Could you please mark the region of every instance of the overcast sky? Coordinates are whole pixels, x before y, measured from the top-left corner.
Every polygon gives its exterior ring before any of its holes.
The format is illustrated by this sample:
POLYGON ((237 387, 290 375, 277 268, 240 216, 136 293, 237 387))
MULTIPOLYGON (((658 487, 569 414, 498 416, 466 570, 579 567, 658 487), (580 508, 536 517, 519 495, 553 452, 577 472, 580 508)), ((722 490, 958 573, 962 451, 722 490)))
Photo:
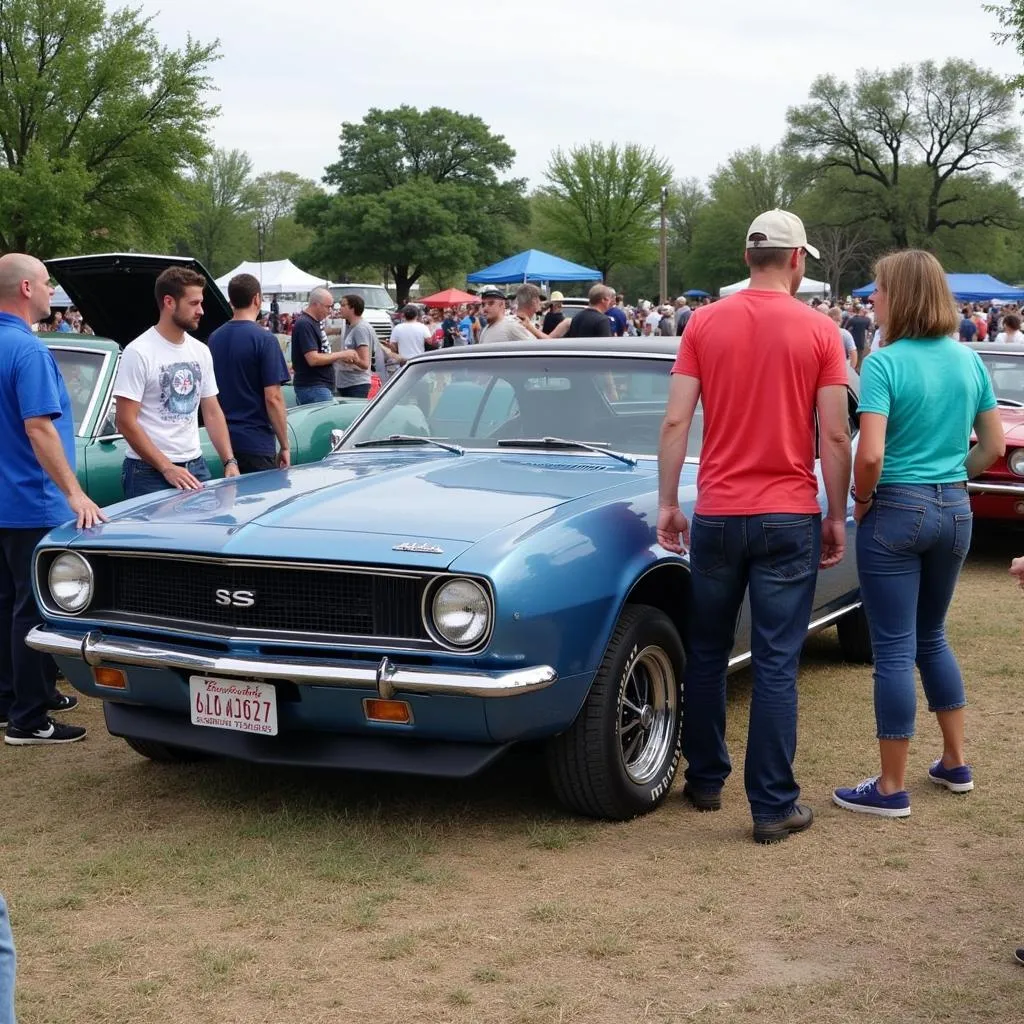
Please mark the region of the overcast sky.
POLYGON ((390 0, 377 4, 347 0, 250 0, 245 4, 195 0, 138 0, 166 45, 181 46, 188 31, 202 41, 220 38, 223 56, 213 69, 221 113, 212 130, 216 146, 247 150, 257 171, 291 170, 319 181, 325 166, 336 158, 341 121, 359 121, 370 107, 438 105, 478 115, 517 150, 515 173, 539 184, 552 149, 596 139, 652 145, 672 162, 677 177, 706 177, 733 151, 756 144, 768 147, 782 139, 787 107, 804 101, 813 78, 828 71, 849 78, 858 67, 881 68, 956 55, 1001 74, 1018 74, 1022 63, 1012 47, 997 47, 990 39, 996 23, 975 0, 779 0, 773 5, 755 0, 534 0, 489 5, 475 0, 390 0))

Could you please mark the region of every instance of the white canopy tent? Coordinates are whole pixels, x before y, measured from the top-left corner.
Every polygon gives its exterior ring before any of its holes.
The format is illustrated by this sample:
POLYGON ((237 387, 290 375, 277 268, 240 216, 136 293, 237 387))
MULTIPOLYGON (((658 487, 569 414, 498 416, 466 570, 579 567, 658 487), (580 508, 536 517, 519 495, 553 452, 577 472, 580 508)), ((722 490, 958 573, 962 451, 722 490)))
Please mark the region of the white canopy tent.
MULTIPOLYGON (((830 287, 828 283, 804 277, 796 294, 799 299, 825 298, 830 296, 830 287)), ((720 297, 725 297, 750 287, 750 279, 748 278, 742 281, 723 287, 719 291, 720 297)))
POLYGON ((238 274, 245 273, 251 274, 259 280, 265 298, 275 294, 292 293, 306 295, 315 287, 330 284, 326 280, 304 272, 289 260, 261 262, 253 261, 245 261, 226 274, 216 280, 216 284, 226 293, 227 286, 231 278, 238 274))

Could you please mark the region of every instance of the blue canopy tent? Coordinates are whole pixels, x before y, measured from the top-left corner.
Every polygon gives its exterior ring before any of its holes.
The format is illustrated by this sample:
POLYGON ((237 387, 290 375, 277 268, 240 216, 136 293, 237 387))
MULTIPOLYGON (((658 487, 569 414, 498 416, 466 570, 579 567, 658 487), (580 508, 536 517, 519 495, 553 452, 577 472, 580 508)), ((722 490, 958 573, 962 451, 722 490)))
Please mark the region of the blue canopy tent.
POLYGON ((690 289, 683 293, 684 297, 691 298, 702 298, 709 297, 709 293, 699 289, 690 289))
MULTIPOLYGON (((969 302, 982 302, 991 300, 1008 301, 1024 301, 1024 290, 1006 284, 987 274, 950 273, 946 275, 952 293, 958 301, 969 302)), ((875 291, 875 283, 853 290, 852 295, 858 298, 867 298, 875 291)))
POLYGON ((531 248, 490 266, 467 275, 467 282, 477 284, 523 283, 529 281, 600 281, 602 276, 600 271, 577 264, 531 248))

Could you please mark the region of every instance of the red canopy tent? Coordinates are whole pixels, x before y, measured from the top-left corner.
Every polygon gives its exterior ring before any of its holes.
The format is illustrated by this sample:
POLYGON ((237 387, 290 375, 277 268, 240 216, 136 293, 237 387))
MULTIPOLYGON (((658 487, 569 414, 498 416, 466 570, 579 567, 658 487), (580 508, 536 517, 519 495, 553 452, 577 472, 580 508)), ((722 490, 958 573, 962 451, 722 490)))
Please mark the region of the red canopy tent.
POLYGON ((451 288, 419 300, 421 304, 430 307, 445 307, 452 306, 456 307, 467 303, 479 301, 476 297, 460 290, 451 288))

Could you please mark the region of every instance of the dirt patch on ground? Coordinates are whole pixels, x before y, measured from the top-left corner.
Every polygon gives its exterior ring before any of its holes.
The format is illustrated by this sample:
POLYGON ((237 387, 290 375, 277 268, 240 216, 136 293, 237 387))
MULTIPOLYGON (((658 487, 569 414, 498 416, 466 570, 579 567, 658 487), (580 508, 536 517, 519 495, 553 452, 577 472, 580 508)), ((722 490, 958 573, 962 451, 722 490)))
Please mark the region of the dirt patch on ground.
POLYGON ((997 536, 975 550, 958 593, 950 633, 969 682, 969 749, 979 782, 976 792, 959 798, 928 785, 924 772, 939 748, 934 724, 922 706, 912 757, 913 817, 903 822, 842 813, 827 802, 832 785, 855 782, 876 769, 869 670, 841 663, 834 633, 810 640, 803 661, 798 776, 818 818, 810 832, 770 849, 752 845, 741 775, 750 678, 742 673, 731 682, 729 736, 736 769, 726 788, 723 812, 703 816, 683 806, 677 790, 658 813, 625 825, 594 823, 565 816, 548 793, 536 750, 527 749, 466 784, 314 772, 279 772, 212 762, 178 769, 148 764, 105 733, 95 704, 75 716, 93 730, 86 743, 59 750, 0 750, 0 781, 8 807, 0 842, 0 886, 10 901, 19 953, 19 1008, 21 1024, 366 1021, 386 1022, 761 1021, 813 1022, 1022 1020, 1021 973, 1009 953, 1024 937, 1020 911, 1022 811, 1019 794, 1022 724, 1019 657, 1024 602, 1005 573, 1015 543, 997 536))

